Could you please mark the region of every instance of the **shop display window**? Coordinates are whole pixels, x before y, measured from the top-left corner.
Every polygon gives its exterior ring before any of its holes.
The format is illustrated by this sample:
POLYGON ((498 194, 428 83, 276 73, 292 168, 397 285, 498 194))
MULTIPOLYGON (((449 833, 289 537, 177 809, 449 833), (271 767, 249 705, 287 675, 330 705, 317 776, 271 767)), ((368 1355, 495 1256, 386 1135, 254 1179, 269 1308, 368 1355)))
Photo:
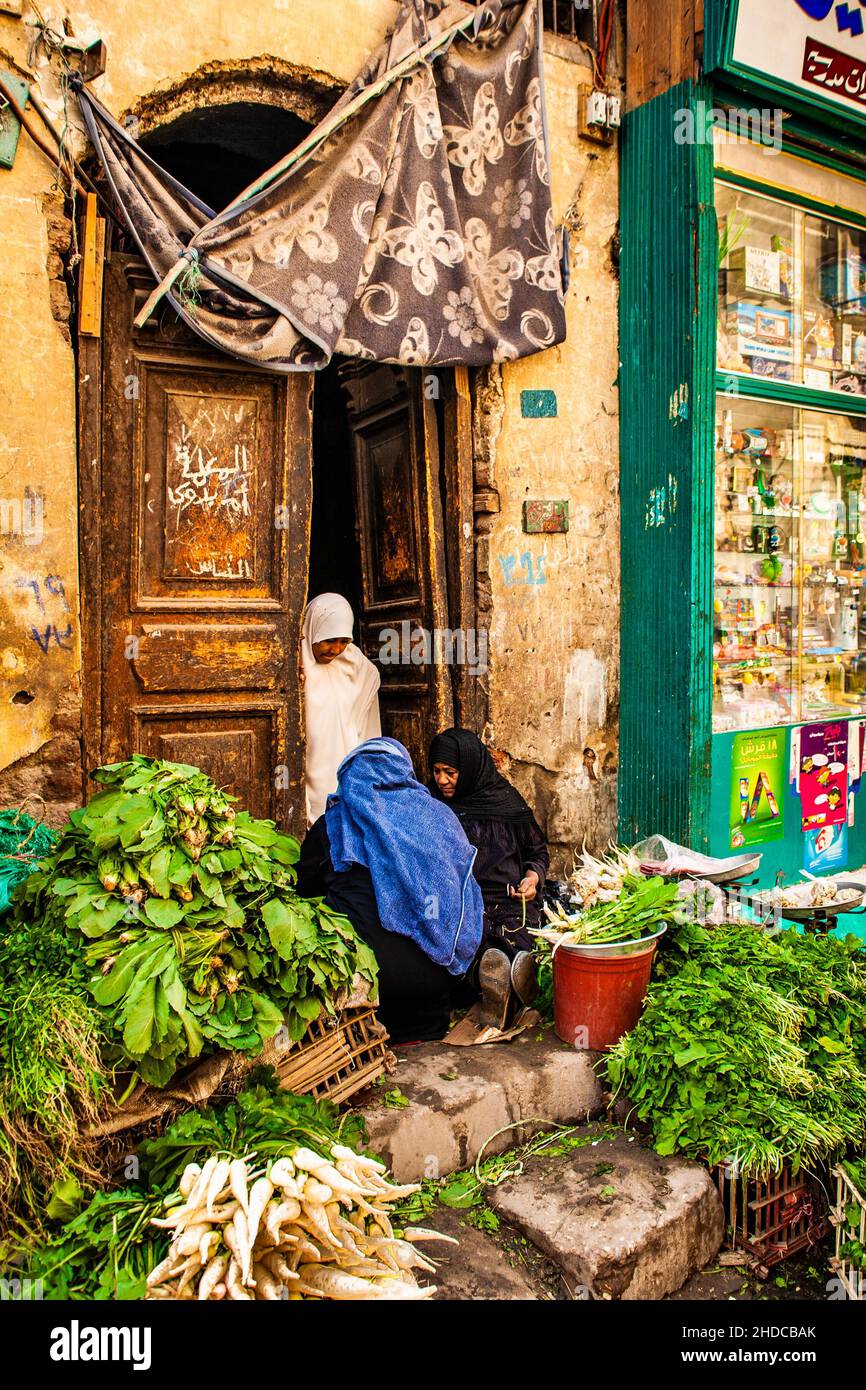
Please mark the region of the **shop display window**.
POLYGON ((866 417, 804 409, 763 399, 718 396, 716 426, 714 648, 714 730, 752 729, 866 713, 866 417))
POLYGON ((716 203, 719 231, 719 287, 718 366, 721 371, 866 397, 866 231, 738 187, 717 182, 716 203))
POLYGON ((716 732, 764 728, 866 713, 866 231, 786 201, 722 179, 715 185, 719 236, 719 306, 717 366, 721 375, 716 420, 713 728, 716 732), (839 410, 808 407, 809 389, 838 393, 839 410), (740 376, 751 379, 748 393, 737 384, 740 376), (791 404, 802 389, 803 404, 791 404))

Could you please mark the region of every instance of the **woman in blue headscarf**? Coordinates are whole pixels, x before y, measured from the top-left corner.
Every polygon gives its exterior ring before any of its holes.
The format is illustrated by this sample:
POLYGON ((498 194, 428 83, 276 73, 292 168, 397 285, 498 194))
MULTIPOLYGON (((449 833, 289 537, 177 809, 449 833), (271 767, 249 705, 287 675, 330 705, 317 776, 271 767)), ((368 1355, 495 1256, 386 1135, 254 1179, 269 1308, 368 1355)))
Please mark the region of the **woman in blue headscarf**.
POLYGON ((433 1040, 447 1032, 455 983, 467 973, 481 942, 483 914, 482 896, 472 873, 475 853, 455 816, 416 779, 408 751, 395 739, 380 737, 366 741, 347 756, 338 769, 338 788, 304 840, 298 865, 298 891, 305 896, 321 896, 336 910, 345 914, 376 955, 379 967, 380 1015, 394 1042, 433 1040))

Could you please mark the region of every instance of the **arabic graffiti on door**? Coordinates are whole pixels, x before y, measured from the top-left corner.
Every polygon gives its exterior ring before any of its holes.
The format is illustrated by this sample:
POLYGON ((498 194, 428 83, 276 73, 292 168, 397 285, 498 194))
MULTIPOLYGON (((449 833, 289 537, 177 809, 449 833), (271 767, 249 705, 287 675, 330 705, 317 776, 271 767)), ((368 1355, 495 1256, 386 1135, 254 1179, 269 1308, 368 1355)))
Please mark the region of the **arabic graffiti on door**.
POLYGON ((166 487, 165 564, 171 576, 236 581, 250 580, 255 573, 255 480, 257 404, 254 398, 199 396, 174 393, 168 398, 165 473, 166 487))

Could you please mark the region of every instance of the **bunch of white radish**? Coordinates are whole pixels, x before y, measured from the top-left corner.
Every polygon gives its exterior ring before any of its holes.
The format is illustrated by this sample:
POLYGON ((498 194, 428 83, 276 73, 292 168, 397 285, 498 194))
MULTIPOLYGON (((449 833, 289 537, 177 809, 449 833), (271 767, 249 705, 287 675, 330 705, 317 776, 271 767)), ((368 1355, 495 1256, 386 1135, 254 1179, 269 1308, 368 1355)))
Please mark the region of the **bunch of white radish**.
POLYGON ((584 843, 582 852, 574 855, 574 865, 572 873, 567 877, 567 884, 570 891, 585 908, 601 903, 615 900, 621 893, 627 877, 641 874, 640 859, 629 849, 610 844, 610 853, 597 858, 588 852, 584 843))
POLYGON ((420 1191, 418 1185, 397 1186, 387 1181, 385 1165, 335 1143, 326 1158, 307 1147, 296 1147, 263 1168, 254 1167, 255 1154, 233 1159, 214 1154, 203 1165, 187 1164, 176 1192, 166 1200, 168 1215, 152 1222, 173 1232, 169 1255, 148 1275, 147 1299, 264 1300, 319 1298, 338 1300, 407 1300, 433 1297, 436 1286, 419 1287, 414 1270, 433 1271, 436 1267, 415 1248, 416 1240, 454 1240, 423 1228, 407 1228, 396 1238, 387 1209, 389 1204, 420 1191))

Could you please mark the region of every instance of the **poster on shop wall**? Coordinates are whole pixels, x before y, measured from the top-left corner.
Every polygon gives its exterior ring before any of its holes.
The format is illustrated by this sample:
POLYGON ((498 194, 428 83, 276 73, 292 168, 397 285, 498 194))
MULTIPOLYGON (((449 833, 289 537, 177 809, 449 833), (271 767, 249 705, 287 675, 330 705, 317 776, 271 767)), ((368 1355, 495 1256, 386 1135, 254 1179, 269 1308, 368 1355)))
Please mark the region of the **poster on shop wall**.
POLYGON ((786 741, 784 729, 757 733, 742 733, 735 735, 732 748, 730 803, 730 848, 737 849, 782 838, 785 779, 786 741))
POLYGON ((849 739, 847 722, 833 722, 803 727, 800 732, 799 786, 801 802, 802 830, 806 832, 829 826, 846 824, 848 819, 848 789, 849 739))
POLYGON ((806 872, 816 874, 827 873, 844 869, 847 865, 847 826, 844 822, 840 824, 823 825, 820 829, 806 831, 803 837, 803 867, 806 872))

